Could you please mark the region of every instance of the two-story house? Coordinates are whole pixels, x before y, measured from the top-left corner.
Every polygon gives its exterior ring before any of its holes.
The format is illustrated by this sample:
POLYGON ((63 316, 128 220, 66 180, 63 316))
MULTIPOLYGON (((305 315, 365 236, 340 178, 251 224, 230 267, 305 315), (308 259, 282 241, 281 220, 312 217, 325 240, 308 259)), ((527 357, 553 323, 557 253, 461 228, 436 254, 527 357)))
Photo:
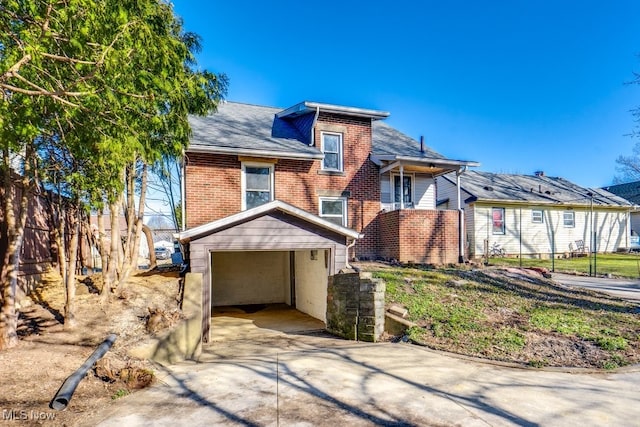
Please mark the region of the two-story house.
POLYGON ((186 232, 181 233, 191 271, 202 272, 212 306, 284 302, 324 321, 327 277, 345 266, 350 258, 369 259, 385 258, 408 262, 440 264, 458 262, 463 255, 459 210, 436 210, 435 177, 452 172, 458 176, 475 163, 448 159, 386 124, 388 112, 310 102, 302 102, 286 109, 225 102, 213 116, 191 118, 193 136, 185 157, 184 179, 186 232))

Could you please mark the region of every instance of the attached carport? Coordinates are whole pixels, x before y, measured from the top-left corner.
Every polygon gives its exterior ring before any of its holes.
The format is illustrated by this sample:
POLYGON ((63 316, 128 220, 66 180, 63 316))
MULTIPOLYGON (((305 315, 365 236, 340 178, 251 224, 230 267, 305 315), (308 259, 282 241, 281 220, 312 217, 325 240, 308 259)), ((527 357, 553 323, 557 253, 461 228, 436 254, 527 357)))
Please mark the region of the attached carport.
POLYGON ((278 200, 180 233, 180 241, 185 247, 186 260, 192 273, 203 273, 203 342, 210 342, 211 316, 213 307, 270 304, 285 304, 324 322, 326 321, 326 304, 328 277, 336 273, 347 265, 348 245, 362 236, 355 231, 338 225, 278 200))

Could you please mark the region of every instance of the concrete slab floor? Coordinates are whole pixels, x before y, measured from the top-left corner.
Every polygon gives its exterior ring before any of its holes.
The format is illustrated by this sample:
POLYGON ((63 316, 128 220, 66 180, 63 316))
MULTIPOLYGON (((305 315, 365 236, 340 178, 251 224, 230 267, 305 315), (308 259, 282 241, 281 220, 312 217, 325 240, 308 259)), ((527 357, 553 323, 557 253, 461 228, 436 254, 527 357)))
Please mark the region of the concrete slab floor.
POLYGON ((382 425, 477 426, 568 426, 639 425, 640 407, 637 403, 640 386, 640 371, 622 373, 580 374, 505 368, 457 358, 408 344, 379 343, 375 344, 355 343, 316 333, 285 332, 275 327, 255 330, 244 336, 240 330, 251 330, 244 321, 254 322, 241 316, 236 318, 240 328, 206 347, 201 362, 187 362, 160 369, 158 374, 160 381, 153 387, 115 401, 87 424, 102 426, 199 426, 222 425, 271 426, 349 425, 362 426, 382 425))

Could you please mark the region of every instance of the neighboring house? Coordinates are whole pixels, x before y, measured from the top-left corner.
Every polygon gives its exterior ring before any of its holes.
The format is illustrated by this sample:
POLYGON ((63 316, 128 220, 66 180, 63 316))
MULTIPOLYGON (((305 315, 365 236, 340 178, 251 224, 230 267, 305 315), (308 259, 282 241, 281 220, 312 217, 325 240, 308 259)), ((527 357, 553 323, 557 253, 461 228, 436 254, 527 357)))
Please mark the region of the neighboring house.
POLYGON ((634 238, 633 246, 637 246, 639 242, 637 238, 640 234, 640 181, 636 181, 627 183, 608 186, 603 188, 603 189, 627 200, 633 205, 633 209, 631 213, 631 233, 634 238))
MULTIPOLYGON (((629 246, 629 222, 631 203, 605 190, 583 188, 562 178, 549 177, 539 172, 534 176, 470 171, 460 177, 469 258, 482 257, 486 251, 495 245, 509 254, 530 257, 534 256, 547 257, 551 255, 559 256, 579 251, 613 252, 629 246), (579 248, 582 241, 584 249, 579 248)), ((451 209, 457 207, 455 195, 455 177, 449 175, 438 178, 438 207, 451 209)))
POLYGON ((458 262, 460 256, 459 211, 436 210, 435 177, 447 173, 460 173, 477 163, 448 159, 383 122, 389 112, 309 102, 303 102, 286 109, 224 102, 215 115, 191 118, 192 138, 185 156, 184 182, 186 231, 180 235, 191 271, 202 273, 210 306, 275 302, 284 302, 325 321, 327 277, 346 267, 348 256, 363 259, 387 258, 405 262, 436 263, 458 262))

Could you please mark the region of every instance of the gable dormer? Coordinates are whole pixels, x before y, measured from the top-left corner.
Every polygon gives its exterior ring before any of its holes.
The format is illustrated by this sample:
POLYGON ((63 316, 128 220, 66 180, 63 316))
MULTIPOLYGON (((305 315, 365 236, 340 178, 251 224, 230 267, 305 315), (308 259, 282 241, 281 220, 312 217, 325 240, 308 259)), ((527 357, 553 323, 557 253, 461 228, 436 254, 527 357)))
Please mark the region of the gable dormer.
POLYGON ((305 101, 295 105, 276 114, 277 119, 285 120, 295 127, 305 138, 305 142, 310 146, 317 147, 323 154, 321 172, 328 174, 342 174, 350 167, 357 167, 366 159, 372 148, 372 121, 384 119, 389 116, 389 112, 305 101))

